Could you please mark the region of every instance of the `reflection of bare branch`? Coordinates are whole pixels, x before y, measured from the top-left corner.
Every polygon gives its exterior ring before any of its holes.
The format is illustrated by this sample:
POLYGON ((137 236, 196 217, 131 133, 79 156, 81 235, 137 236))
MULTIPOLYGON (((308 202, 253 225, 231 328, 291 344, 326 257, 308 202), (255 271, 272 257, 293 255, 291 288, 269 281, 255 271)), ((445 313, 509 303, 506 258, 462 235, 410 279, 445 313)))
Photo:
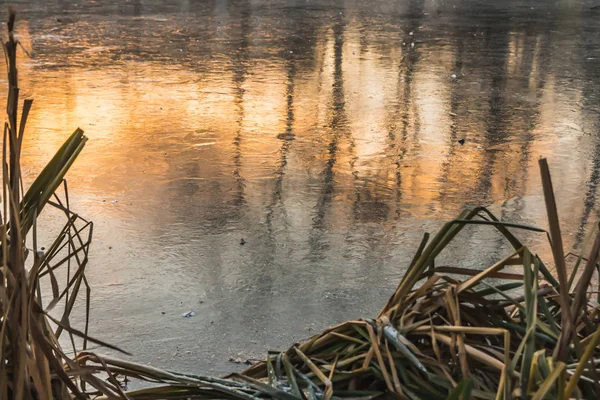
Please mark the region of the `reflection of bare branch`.
POLYGON ((592 163, 592 170, 588 180, 586 183, 587 191, 584 200, 584 210, 580 218, 580 222, 578 228, 575 238, 574 247, 577 248, 582 244, 585 234, 585 229, 592 211, 596 205, 597 199, 597 191, 600 180, 600 143, 597 143, 595 147, 593 160, 592 163))
MULTIPOLYGON (((451 86, 450 105, 449 109, 452 120, 452 123, 450 127, 450 137, 448 143, 448 154, 441 167, 442 171, 440 177, 440 182, 443 189, 445 185, 450 185, 450 181, 449 176, 453 168, 454 162, 457 155, 457 143, 458 138, 457 134, 459 121, 458 109, 459 105, 463 101, 462 94, 462 90, 459 90, 459 82, 451 86)), ((460 40, 457 40, 454 70, 456 72, 460 70, 464 63, 463 58, 465 57, 464 50, 464 41, 460 40)), ((445 204, 446 190, 440 190, 440 202, 445 204)))
MULTIPOLYGON (((412 92, 412 84, 414 71, 419 59, 419 54, 418 50, 410 49, 407 54, 403 56, 398 68, 399 72, 397 88, 396 109, 394 114, 398 115, 400 126, 400 145, 398 146, 396 134, 396 123, 388 134, 390 145, 396 148, 395 155, 395 188, 396 218, 400 217, 400 213, 402 197, 402 164, 408 149, 407 141, 410 124, 411 112, 415 111, 413 117, 417 119, 418 112, 414 106, 414 100, 412 92)), ((418 27, 419 21, 412 22, 411 26, 418 27)))
POLYGON ((317 236, 312 235, 310 240, 312 253, 314 255, 320 254, 322 246, 317 233, 323 229, 323 221, 330 203, 334 188, 334 174, 333 169, 337 161, 337 154, 340 140, 347 128, 347 118, 345 110, 345 100, 343 82, 343 70, 342 68, 343 60, 344 30, 345 26, 340 16, 333 26, 334 46, 334 70, 332 94, 332 101, 333 105, 332 109, 331 118, 328 124, 328 128, 331 133, 331 139, 328 148, 328 159, 325 168, 323 172, 324 180, 322 189, 316 205, 316 213, 313 219, 313 234, 317 234, 317 236))
POLYGON ((235 195, 234 202, 235 207, 239 207, 245 203, 245 197, 244 193, 245 185, 245 181, 241 175, 242 159, 242 149, 241 149, 243 125, 245 116, 244 97, 244 86, 248 72, 248 54, 250 27, 249 19, 251 15, 250 4, 247 0, 238 5, 240 8, 240 40, 238 48, 233 57, 233 81, 235 90, 234 99, 234 103, 238 110, 237 127, 236 135, 233 141, 234 150, 233 159, 233 175, 235 183, 235 195))
MULTIPOLYGON (((585 234, 585 229, 592 211, 596 206, 598 197, 597 192, 600 181, 600 141, 596 140, 594 148, 593 159, 591 163, 591 172, 585 186, 587 189, 584 201, 584 210, 581 216, 579 226, 575 236, 574 247, 579 248, 582 244, 585 234)), ((596 109, 599 105, 600 101, 597 95, 598 91, 598 85, 600 82, 600 76, 596 63, 586 62, 584 65, 584 73, 586 77, 585 81, 589 83, 586 86, 582 97, 584 102, 582 109, 586 112, 596 109)), ((589 40, 584 40, 584 46, 588 54, 592 52, 596 45, 595 41, 589 40)), ((593 115, 590 119, 596 121, 599 116, 593 115)))
POLYGON ((286 96, 287 100, 286 105, 286 131, 278 136, 282 141, 282 145, 279 152, 280 156, 279 166, 275 172, 276 179, 271 202, 267 207, 266 223, 270 233, 272 233, 272 222, 275 206, 281 202, 282 196, 282 185, 285 172, 285 168, 287 164, 287 158, 293 142, 295 138, 295 134, 293 130, 294 120, 294 91, 296 71, 295 60, 288 55, 286 96))

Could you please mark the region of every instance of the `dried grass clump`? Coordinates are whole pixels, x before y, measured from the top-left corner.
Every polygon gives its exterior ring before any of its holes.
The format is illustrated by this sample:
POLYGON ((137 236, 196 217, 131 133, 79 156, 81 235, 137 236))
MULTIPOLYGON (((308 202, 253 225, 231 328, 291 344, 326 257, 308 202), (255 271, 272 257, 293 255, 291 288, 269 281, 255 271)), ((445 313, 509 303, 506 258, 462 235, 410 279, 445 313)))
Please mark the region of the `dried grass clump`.
POLYGON ((337 396, 343 397, 391 395, 403 399, 502 399, 525 398, 541 399, 600 398, 600 340, 598 290, 593 289, 592 276, 597 269, 600 233, 596 226, 595 241, 587 259, 579 258, 569 276, 565 266, 556 213, 546 161, 542 159, 540 163, 550 218, 550 237, 560 282, 556 280, 541 260, 517 239, 510 230, 521 229, 544 232, 540 229, 501 222, 484 207, 461 213, 457 220, 447 223, 428 245, 426 237, 396 291, 376 319, 350 321, 334 327, 283 353, 270 355, 267 360, 244 371, 243 378, 271 386, 290 398, 327 399, 337 396), (515 252, 486 269, 480 270, 451 267, 435 267, 436 258, 453 240, 462 229, 473 224, 483 224, 499 231, 512 245, 515 252), (521 272, 502 271, 508 266, 521 272))
POLYGON ((32 106, 32 100, 28 99, 23 102, 19 119, 19 92, 16 62, 18 43, 14 37, 15 14, 11 12, 8 23, 8 39, 3 43, 8 69, 8 81, 7 120, 4 126, 2 164, 2 208, 0 212, 0 252, 2 259, 0 276, 0 399, 61 398, 75 388, 62 364, 68 359, 60 348, 59 341, 63 333, 71 334, 75 331, 70 327, 69 316, 82 285, 87 286, 84 274, 91 235, 92 224, 75 215, 70 209, 68 201, 61 201, 55 192, 63 184, 67 194, 63 178, 85 144, 86 139, 79 128, 72 134, 27 190, 23 191, 20 164, 21 151, 28 114, 32 106), (64 227, 46 251, 39 249, 37 243, 37 217, 44 207, 49 204, 64 212, 66 221, 64 227), (40 284, 42 279, 48 279, 52 288, 51 300, 46 307, 42 307, 40 284), (67 284, 60 290, 56 275, 59 269, 66 269, 67 284), (62 308, 59 319, 52 318, 47 313, 60 303, 62 308), (26 238, 32 232, 32 247, 28 248, 26 238))

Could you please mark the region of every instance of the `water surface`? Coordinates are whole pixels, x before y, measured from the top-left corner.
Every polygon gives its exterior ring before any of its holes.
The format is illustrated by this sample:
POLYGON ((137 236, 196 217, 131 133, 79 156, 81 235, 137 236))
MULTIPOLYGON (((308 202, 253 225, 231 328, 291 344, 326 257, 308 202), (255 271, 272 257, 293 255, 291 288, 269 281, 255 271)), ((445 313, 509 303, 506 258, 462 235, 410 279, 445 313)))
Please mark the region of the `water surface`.
MULTIPOLYGON (((228 357, 261 357, 267 349, 281 349, 338 321, 376 314, 396 285, 425 231, 433 232, 467 206, 486 205, 507 221, 546 226, 537 162, 540 156, 549 157, 567 246, 579 248, 600 210, 597 200, 600 171, 600 10, 590 10, 593 2, 562 1, 308 0, 286 1, 249 0, 187 1, 134 0, 120 2, 18 1, 20 39, 31 55, 20 60, 22 94, 35 99, 24 152, 26 172, 31 179, 76 126, 85 130, 90 141, 69 175, 72 207, 97 223, 88 274, 93 289, 91 333, 134 352, 136 359, 160 367, 219 375, 233 369, 228 357), (197 313, 192 319, 180 316, 190 309, 197 313)), ((447 265, 481 267, 507 254, 508 246, 486 229, 470 229, 442 259, 447 265)), ((531 238, 540 247, 544 238, 531 238)))

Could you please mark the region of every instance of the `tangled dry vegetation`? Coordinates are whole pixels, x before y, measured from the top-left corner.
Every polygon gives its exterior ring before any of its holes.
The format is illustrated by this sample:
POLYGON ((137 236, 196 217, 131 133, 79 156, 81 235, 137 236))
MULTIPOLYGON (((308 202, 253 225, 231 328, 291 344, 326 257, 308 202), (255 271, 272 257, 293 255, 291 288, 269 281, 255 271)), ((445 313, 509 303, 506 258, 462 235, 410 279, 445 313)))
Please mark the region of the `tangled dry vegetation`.
MULTIPOLYGON (((579 258, 573 271, 567 276, 559 237, 553 235, 554 225, 550 235, 555 255, 559 281, 555 280, 542 261, 510 232, 515 229, 538 229, 499 222, 485 207, 463 212, 457 220, 447 223, 430 243, 421 247, 396 291, 376 319, 351 321, 332 328, 309 340, 244 371, 243 376, 277 388, 298 398, 307 393, 309 397, 330 399, 334 396, 377 396, 386 394, 403 399, 502 399, 525 398, 541 399, 600 398, 599 384, 600 342, 598 291, 592 288, 592 276, 597 269, 600 235, 596 234, 596 239, 587 259, 579 258), (470 224, 484 224, 500 231, 514 248, 514 253, 484 270, 435 266, 436 256, 449 245, 459 232, 470 224), (502 271, 510 265, 511 272, 502 271), (513 272, 516 266, 521 272, 513 272)), ((548 192, 548 202, 553 207, 553 196, 548 192)), ((541 160, 542 171, 547 173, 547 165, 541 160)), ((551 208, 549 214, 555 214, 555 208, 551 208)))
POLYGON ((600 231, 596 225, 587 258, 580 257, 571 271, 567 270, 547 161, 539 160, 550 227, 548 235, 554 256, 555 274, 512 233, 521 229, 546 232, 540 229, 500 222, 485 207, 463 212, 457 219, 446 224, 431 241, 427 234, 394 294, 376 318, 345 322, 281 353, 270 353, 266 359, 241 373, 221 379, 174 373, 86 351, 90 341, 120 351, 87 335, 88 317, 74 324, 84 330, 75 329, 69 319, 77 298, 83 295, 89 312, 89 288, 85 275, 93 225, 70 210, 64 177, 87 140, 79 128, 72 134, 25 193, 22 187, 20 159, 27 117, 33 102, 25 99, 18 118, 19 93, 16 60, 18 44, 13 35, 15 15, 10 13, 7 39, 4 45, 9 77, 7 117, 4 132, 2 168, 0 312, 0 399, 87 399, 91 398, 152 399, 329 400, 333 398, 474 399, 595 399, 600 398, 600 333, 597 277, 600 246, 600 231), (436 267, 436 258, 462 230, 474 223, 498 230, 514 248, 514 252, 487 269, 477 270, 454 267, 436 267), (37 217, 46 205, 64 212, 65 225, 50 247, 42 251, 37 244, 37 217), (153 382, 149 388, 126 392, 122 386, 123 377, 153 382), (66 337, 74 356, 68 355, 61 345, 66 337), (61 186, 65 188, 62 200, 56 193, 61 186), (43 297, 42 287, 50 291, 43 297))

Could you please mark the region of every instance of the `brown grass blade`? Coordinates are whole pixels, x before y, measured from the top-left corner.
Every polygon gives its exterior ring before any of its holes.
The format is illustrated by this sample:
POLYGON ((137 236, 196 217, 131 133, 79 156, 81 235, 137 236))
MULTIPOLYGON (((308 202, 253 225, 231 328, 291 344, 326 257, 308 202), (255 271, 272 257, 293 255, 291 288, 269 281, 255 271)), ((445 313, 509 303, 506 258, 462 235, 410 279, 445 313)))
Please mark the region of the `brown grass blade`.
POLYGON ((545 158, 541 158, 539 161, 544 196, 548 217, 551 246, 559 282, 560 286, 559 292, 560 296, 561 309, 564 314, 563 328, 559 342, 554 352, 554 359, 557 361, 563 361, 566 359, 569 343, 571 339, 574 321, 571 313, 570 302, 568 291, 568 279, 563 245, 557 209, 549 168, 545 158))

